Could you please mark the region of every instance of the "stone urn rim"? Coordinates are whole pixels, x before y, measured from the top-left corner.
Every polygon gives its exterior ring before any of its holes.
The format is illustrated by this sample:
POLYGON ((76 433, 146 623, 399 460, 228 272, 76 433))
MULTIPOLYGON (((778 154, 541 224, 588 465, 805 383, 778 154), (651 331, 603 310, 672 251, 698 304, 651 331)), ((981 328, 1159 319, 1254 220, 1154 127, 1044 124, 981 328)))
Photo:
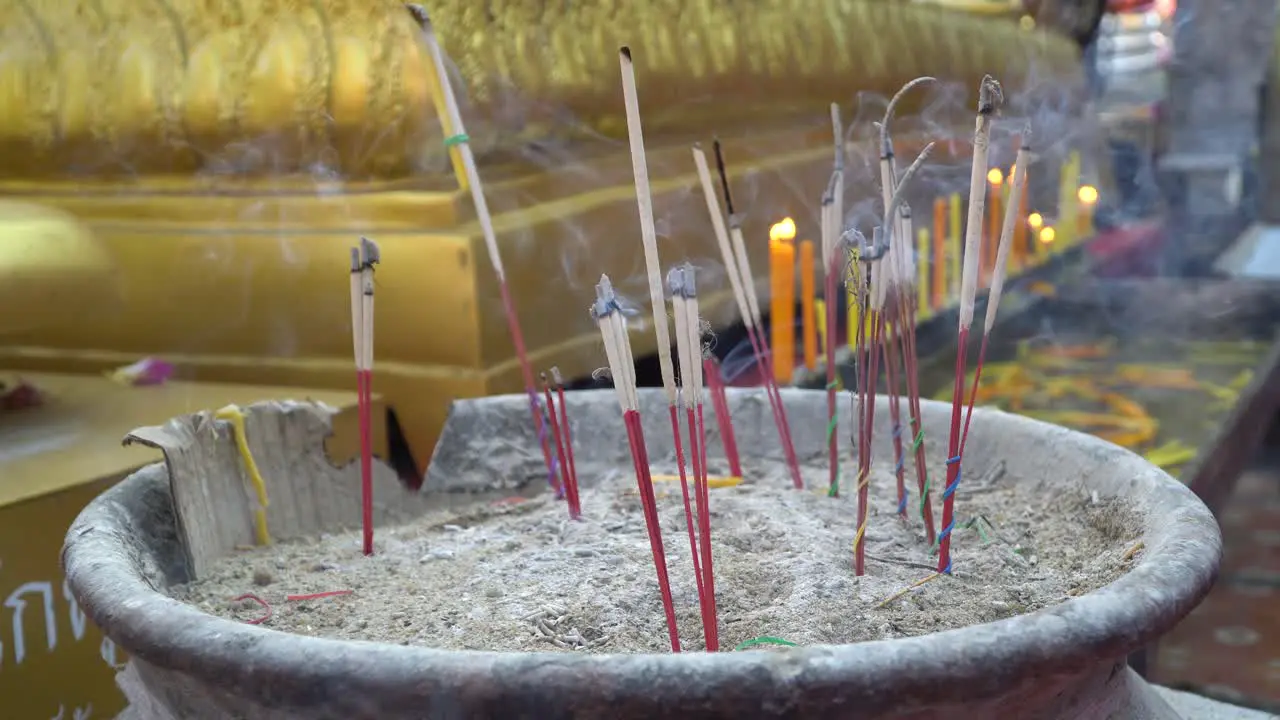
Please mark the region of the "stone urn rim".
MULTIPOLYGON (((785 651, 660 654, 590 654, 543 652, 454 651, 295 635, 212 616, 166 595, 146 573, 166 564, 156 538, 139 536, 139 507, 169 493, 164 464, 149 465, 92 501, 69 529, 62 559, 70 589, 86 613, 121 649, 153 665, 246 688, 273 688, 255 700, 268 704, 321 693, 337 702, 340 693, 384 693, 409 686, 424 703, 441 694, 502 692, 508 699, 576 689, 602 702, 651 695, 704 708, 716 698, 748 692, 764 698, 800 698, 816 707, 861 703, 897 708, 878 688, 892 686, 895 693, 917 692, 932 702, 960 702, 996 695, 1013 682, 1098 664, 1101 657, 1119 660, 1170 629, 1202 599, 1215 580, 1222 542, 1213 515, 1190 490, 1135 454, 1091 436, 995 410, 978 409, 974 432, 1060 435, 1089 457, 1089 467, 1105 466, 1112 477, 1129 477, 1126 497, 1142 496, 1143 549, 1126 573, 1105 587, 1041 610, 988 623, 907 638, 791 648, 785 651), (262 679, 279 672, 276 686, 262 679)), ((527 397, 513 394, 484 399, 527 414, 527 397)), ((782 390, 789 406, 821 391, 782 390)), ((950 405, 927 401, 925 415, 950 411, 950 405)), ((731 399, 740 403, 755 391, 731 391, 731 399)), ((653 402, 659 391, 642 391, 653 402)))

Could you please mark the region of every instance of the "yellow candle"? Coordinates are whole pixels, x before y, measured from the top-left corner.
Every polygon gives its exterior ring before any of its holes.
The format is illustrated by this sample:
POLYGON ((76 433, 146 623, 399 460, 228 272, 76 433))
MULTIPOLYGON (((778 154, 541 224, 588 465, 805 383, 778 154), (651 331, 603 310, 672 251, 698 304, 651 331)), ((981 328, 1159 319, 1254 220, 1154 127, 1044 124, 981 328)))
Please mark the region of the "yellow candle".
POLYGON ((1077 198, 1079 202, 1078 229, 1081 237, 1086 238, 1091 237, 1095 234, 1094 221, 1094 211, 1099 196, 1096 187, 1086 185, 1078 189, 1077 198))
POLYGON ((960 291, 962 253, 961 246, 962 223, 961 206, 961 198, 959 193, 952 193, 948 198, 950 219, 947 237, 947 253, 950 265, 947 292, 948 298, 958 299, 960 291))
POLYGON ((985 232, 981 246, 982 250, 980 257, 980 276, 985 284, 989 284, 994 269, 996 256, 1003 219, 1002 200, 1002 187, 1004 183, 1003 173, 997 168, 992 168, 988 173, 987 179, 989 186, 985 232))
POLYGON ((794 370, 795 358, 795 330, 794 323, 795 301, 795 248, 790 238, 781 237, 770 239, 771 279, 771 304, 772 356, 775 380, 780 383, 789 383, 794 370))
POLYGON ((931 317, 932 313, 929 301, 930 295, 930 256, 929 249, 930 235, 928 230, 920 227, 917 231, 917 253, 918 273, 917 298, 919 318, 922 320, 931 317))
POLYGON ((945 250, 946 224, 946 200, 940 197, 935 199, 934 206, 934 220, 933 224, 931 266, 932 272, 930 309, 938 310, 943 306, 947 288, 945 250))
POLYGON ((815 299, 813 316, 815 319, 819 344, 818 347, 818 352, 825 355, 828 339, 827 335, 826 316, 826 307, 824 299, 815 299))
POLYGON ((1030 231, 1032 247, 1028 249, 1032 254, 1031 262, 1037 265, 1042 262, 1047 253, 1048 249, 1046 245, 1040 242, 1040 234, 1044 225, 1043 216, 1039 213, 1031 213, 1026 220, 1026 225, 1030 231))
POLYGON ((817 359, 817 336, 814 309, 815 295, 815 255, 813 242, 808 240, 799 242, 801 302, 801 322, 804 365, 808 370, 815 370, 817 359))
POLYGON ((1077 151, 1071 151, 1061 167, 1060 176, 1058 219, 1054 243, 1056 249, 1064 249, 1074 241, 1075 237, 1077 210, 1077 196, 1080 156, 1077 151))

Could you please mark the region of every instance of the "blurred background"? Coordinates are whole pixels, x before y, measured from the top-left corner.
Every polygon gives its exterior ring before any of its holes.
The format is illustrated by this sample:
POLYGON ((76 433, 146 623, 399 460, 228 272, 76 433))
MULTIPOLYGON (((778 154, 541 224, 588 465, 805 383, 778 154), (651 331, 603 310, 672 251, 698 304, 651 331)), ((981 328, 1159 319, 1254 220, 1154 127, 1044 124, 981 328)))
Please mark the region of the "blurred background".
MULTIPOLYGON (((726 384, 753 387, 762 382, 732 302, 688 151, 693 141, 723 145, 781 382, 821 388, 826 376, 818 350, 835 342, 840 371, 850 378, 850 341, 860 320, 846 311, 845 288, 823 299, 795 249, 818 238, 819 204, 832 165, 830 103, 838 103, 846 131, 845 224, 870 236, 881 213, 875 123, 899 86, 929 74, 938 80, 905 96, 892 123, 897 155, 909 162, 928 142, 938 143, 909 192, 922 288, 919 334, 924 393, 949 398, 949 358, 954 358, 956 273, 977 88, 984 73, 1004 83, 1005 102, 991 139, 988 207, 1018 203, 1009 283, 978 401, 1097 434, 1147 457, 1187 484, 1219 515, 1228 547, 1222 575, 1212 596, 1172 634, 1132 662, 1157 682, 1235 703, 1280 712, 1280 92, 1276 84, 1276 2, 1238 0, 762 0, 747 10, 727 2, 684 18, 685 2, 648 0, 592 14, 572 3, 445 0, 431 7, 480 167, 517 313, 535 372, 559 368, 574 389, 595 387, 592 371, 606 363, 587 308, 601 272, 642 311, 648 302, 614 51, 627 42, 636 51, 660 248, 665 263, 689 260, 699 268, 701 303, 713 327, 716 362, 726 384), (1025 127, 1036 154, 1024 198, 1011 197, 1013 165, 1025 127), (833 338, 817 331, 812 302, 840 302, 840 332, 833 338)), ((384 253, 378 270, 375 392, 377 452, 417 487, 453 399, 524 390, 499 291, 465 183, 446 142, 435 72, 414 19, 395 1, 326 0, 294 12, 286 4, 245 0, 222 15, 200 3, 78 0, 0 5, 0 696, 22 699, 6 717, 107 717, 121 706, 112 668, 126 658, 101 637, 65 592, 57 559, 63 532, 87 500, 157 455, 119 440, 133 428, 228 404, 295 396, 339 407, 331 454, 348 459, 357 447, 347 251, 360 235, 376 238, 384 253)), ((646 309, 631 320, 641 384, 660 385, 646 309)))

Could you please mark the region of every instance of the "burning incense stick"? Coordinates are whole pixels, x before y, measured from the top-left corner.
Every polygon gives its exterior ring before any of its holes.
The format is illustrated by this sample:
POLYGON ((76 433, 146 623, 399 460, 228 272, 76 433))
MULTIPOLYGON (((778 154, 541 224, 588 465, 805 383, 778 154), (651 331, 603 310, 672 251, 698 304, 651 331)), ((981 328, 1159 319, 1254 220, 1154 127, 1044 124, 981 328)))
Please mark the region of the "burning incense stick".
MULTIPOLYGON (((372 441, 371 395, 373 362, 374 304, 374 268, 380 261, 380 250, 376 243, 362 236, 359 248, 352 248, 353 282, 353 295, 358 307, 359 319, 355 329, 358 383, 358 420, 360 428, 363 551, 366 556, 373 554, 372 441), (359 271, 358 281, 354 270, 358 267, 359 271)), ((353 309, 353 320, 358 312, 353 309)))
POLYGON ((444 139, 445 147, 459 152, 490 261, 497 279, 510 334, 522 375, 535 428, 548 472, 548 482, 559 495, 562 491, 535 387, 534 375, 528 357, 521 328, 507 281, 490 212, 479 176, 474 155, 465 128, 444 57, 427 11, 420 6, 411 4, 406 6, 421 28, 424 39, 436 71, 443 101, 451 130, 454 134, 444 139))
POLYGON ((673 362, 671 354, 671 339, 666 312, 658 253, 651 193, 632 55, 629 47, 623 46, 620 50, 620 64, 629 141, 641 233, 661 375, 669 406, 669 413, 679 473, 684 476, 685 468, 677 408, 677 395, 673 362))
MULTIPOLYGON (((764 385, 773 415, 786 461, 791 471, 794 486, 799 490, 803 485, 779 390, 774 380, 763 339, 762 322, 754 292, 754 283, 745 253, 738 255, 731 243, 743 243, 740 228, 732 237, 726 226, 712 182, 706 156, 698 144, 692 150, 714 232, 730 282, 757 364, 761 369, 764 385)), ((722 174, 722 183, 727 183, 726 177, 722 174)))
MULTIPOLYGON (((686 308, 685 265, 671 270, 668 274, 668 284, 671 295, 677 350, 679 360, 681 385, 680 402, 686 410, 689 432, 691 465, 696 489, 702 479, 702 467, 697 434, 697 426, 694 406, 696 390, 692 380, 695 373, 693 355, 689 347, 689 335, 687 330, 688 314, 686 308)), ((701 565, 698 535, 695 529, 695 518, 687 478, 682 467, 679 477, 694 571, 705 635, 710 636, 707 627, 707 595, 704 585, 704 572, 701 565)), ((700 521, 701 510, 699 506, 698 517, 700 521)), ((699 493, 698 504, 702 502, 699 493)))
MULTIPOLYGON (((706 459, 706 447, 702 397, 702 378, 698 362, 702 349, 700 324, 694 267, 687 263, 669 274, 677 332, 677 346, 680 357, 683 391, 688 417, 692 463, 694 470, 698 525, 698 541, 701 554, 701 608, 707 652, 718 652, 718 630, 711 547, 708 477, 706 459)), ((696 573, 700 563, 694 562, 696 573)))
MULTIPOLYGON (((921 408, 915 335, 916 319, 909 284, 899 290, 896 318, 900 331, 896 339, 901 349, 901 364, 907 390, 909 420, 912 430, 910 449, 914 453, 918 489, 920 496, 920 512, 928 540, 932 545, 935 531, 924 447, 924 431, 920 418, 921 408)), ((896 105, 907 92, 917 86, 935 81, 927 76, 913 80, 902 87, 890 101, 880 124, 882 197, 886 207, 886 218, 892 217, 898 222, 900 246, 912 242, 910 211, 896 217, 888 211, 893 199, 890 189, 898 186, 891 130, 891 123, 896 105)), ((899 494, 899 513, 904 514, 909 500, 904 481, 899 494)), ((915 274, 908 266, 901 269, 907 283, 914 282, 915 274)), ((898 255, 900 259, 909 258, 911 253, 907 251, 898 255)), ((895 430, 900 436, 901 426, 895 422, 895 430)), ((919 157, 913 167, 920 162, 919 157)))
POLYGON ((570 517, 577 519, 581 514, 580 495, 573 449, 572 438, 565 399, 564 380, 557 366, 553 366, 550 370, 558 398, 560 418, 560 431, 564 437, 565 452, 567 459, 567 467, 562 464, 565 481, 566 496, 569 507, 570 517))
POLYGON ((725 386, 720 365, 713 354, 705 351, 703 361, 704 376, 707 380, 720 433, 730 471, 730 476, 742 478, 742 469, 725 386))
POLYGON ((558 466, 561 470, 561 480, 565 493, 571 519, 578 519, 580 514, 576 504, 572 487, 572 481, 568 474, 568 465, 565 441, 552 392, 551 384, 546 373, 541 373, 540 377, 547 407, 552 441, 556 450, 558 466))
POLYGON ((620 310, 617 297, 607 276, 602 276, 597 288, 597 299, 591 310, 601 334, 609 365, 627 429, 641 501, 666 619, 672 652, 680 652, 677 624, 665 558, 655 494, 639 412, 634 363, 624 318, 620 310))
MULTIPOLYGON (((966 443, 970 424, 987 352, 990 335, 993 329, 1007 271, 1007 265, 1015 233, 1015 226, 1022 221, 1017 201, 1007 204, 987 303, 982 339, 962 430, 958 455, 962 457, 966 443)), ((1029 126, 1023 132, 1016 158, 1016 166, 1018 170, 1013 179, 1012 197, 1017 198, 1024 192, 1027 175, 1031 161, 1029 141, 1031 132, 1029 126)))
POLYGON ((974 149, 971 172, 970 193, 963 264, 958 331, 958 344, 953 394, 951 426, 948 441, 947 478, 943 493, 943 507, 942 526, 938 536, 939 556, 938 573, 951 573, 950 538, 954 525, 954 496, 960 477, 960 454, 961 408, 963 401, 965 377, 965 359, 968 336, 973 320, 979 269, 979 258, 984 207, 985 184, 992 118, 1003 100, 1002 88, 992 76, 985 76, 980 86, 976 123, 973 145, 974 149))

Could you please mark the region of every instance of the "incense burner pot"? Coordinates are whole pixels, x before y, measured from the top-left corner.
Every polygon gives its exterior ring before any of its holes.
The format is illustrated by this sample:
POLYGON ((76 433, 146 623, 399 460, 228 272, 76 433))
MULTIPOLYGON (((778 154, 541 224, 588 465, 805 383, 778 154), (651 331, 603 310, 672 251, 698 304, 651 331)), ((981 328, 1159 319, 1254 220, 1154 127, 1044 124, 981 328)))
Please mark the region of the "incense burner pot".
MULTIPOLYGON (((1099 590, 1033 613, 960 629, 904 639, 767 651, 649 655, 465 652, 297 636, 212 617, 165 595, 164 587, 188 580, 165 465, 147 467, 94 501, 70 528, 62 557, 71 591, 89 617, 132 658, 121 678, 134 718, 267 718, 311 720, 362 718, 908 718, 916 720, 991 718, 1176 720, 1178 713, 1124 662, 1127 655, 1168 630, 1203 598, 1216 575, 1222 543, 1214 517, 1190 491, 1136 455, 1092 437, 1002 412, 978 410, 966 457, 1001 458, 1011 478, 1049 478, 1101 497, 1120 497, 1138 514, 1144 548, 1127 574, 1099 590)), ((455 404, 421 492, 450 493, 504 489, 540 475, 541 458, 528 423, 524 396, 502 396, 455 404), (468 441, 481 433, 507 437, 511 451, 477 454, 468 441)), ((569 404, 584 483, 600 468, 629 466, 622 421, 612 391, 571 393, 569 404)), ((780 454, 764 393, 729 392, 744 461, 780 454)), ((799 456, 821 455, 825 445, 825 393, 810 391, 782 391, 799 456)), ((640 395, 652 453, 670 453, 670 434, 662 433, 666 400, 656 389, 640 395)), ((951 406, 926 401, 922 417, 928 437, 943 437, 951 406)), ((876 432, 877 454, 890 452, 888 426, 876 432)))

